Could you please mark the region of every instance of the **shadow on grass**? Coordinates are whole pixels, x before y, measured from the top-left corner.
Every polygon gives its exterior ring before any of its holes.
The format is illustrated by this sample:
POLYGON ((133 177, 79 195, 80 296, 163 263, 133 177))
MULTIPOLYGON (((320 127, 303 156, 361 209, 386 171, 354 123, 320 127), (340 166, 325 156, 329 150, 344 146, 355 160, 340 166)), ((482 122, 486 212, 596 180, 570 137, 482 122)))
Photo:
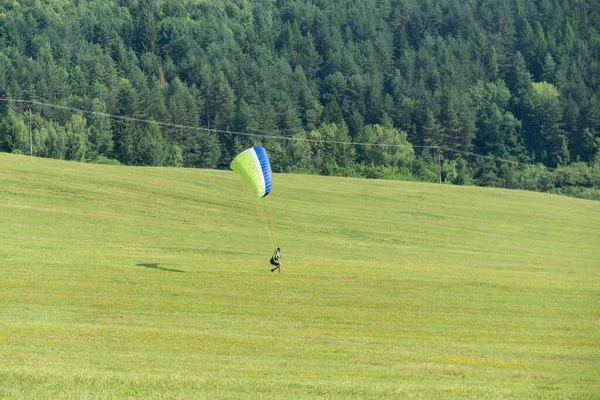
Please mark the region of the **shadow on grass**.
POLYGON ((151 269, 156 269, 164 271, 173 272, 183 273, 186 271, 175 269, 173 269, 162 267, 155 263, 141 263, 136 265, 139 266, 151 269))

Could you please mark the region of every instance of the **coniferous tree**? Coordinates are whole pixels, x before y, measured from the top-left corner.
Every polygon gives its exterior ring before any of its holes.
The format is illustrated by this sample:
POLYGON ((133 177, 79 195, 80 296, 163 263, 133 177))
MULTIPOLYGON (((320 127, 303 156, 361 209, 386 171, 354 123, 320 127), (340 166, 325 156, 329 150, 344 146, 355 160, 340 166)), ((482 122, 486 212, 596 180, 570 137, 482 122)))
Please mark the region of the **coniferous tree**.
POLYGON ((7 113, 0 122, 0 151, 26 153, 28 146, 28 131, 27 126, 22 115, 18 114, 11 108, 9 108, 7 113))
POLYGON ((69 160, 81 161, 85 161, 87 152, 89 146, 88 142, 89 138, 89 128, 86 119, 80 114, 74 114, 69 122, 65 125, 66 145, 66 151, 65 158, 69 160))
POLYGON ((94 160, 99 156, 111 157, 114 149, 113 134, 112 134, 110 117, 104 115, 106 112, 105 104, 95 98, 92 103, 92 111, 95 113, 90 115, 89 120, 89 127, 90 131, 89 136, 89 149, 88 153, 89 159, 94 160))
POLYGON ((408 142, 406 132, 401 131, 390 126, 372 125, 366 125, 362 131, 359 138, 360 142, 367 144, 371 143, 378 144, 382 144, 382 146, 369 146, 367 145, 358 147, 358 160, 363 163, 369 165, 403 167, 410 168, 414 158, 414 151, 412 145, 408 142))
MULTIPOLYGON (((567 179, 547 179, 535 169, 524 172, 513 163, 477 161, 459 153, 473 151, 527 162, 526 155, 548 167, 583 162, 594 165, 600 131, 600 38, 598 14, 593 0, 578 0, 576 4, 559 0, 461 1, 370 0, 358 2, 221 0, 214 2, 135 0, 60 3, 60 13, 38 2, 0 5, 0 97, 54 103, 54 107, 35 105, 31 121, 35 156, 92 160, 108 156, 130 164, 162 164, 226 168, 237 151, 261 142, 273 152, 274 169, 292 171, 297 160, 300 170, 320 173, 367 174, 355 157, 333 157, 334 150, 301 141, 313 135, 331 137, 346 129, 351 141, 357 141, 369 125, 404 131, 417 152, 411 173, 428 181, 433 163, 431 151, 421 151, 418 146, 431 145, 452 149, 443 153, 443 176, 450 183, 473 182, 504 186, 559 189, 556 185, 584 184, 567 179), (207 131, 200 128, 283 135, 287 140, 268 140, 207 131), (75 112, 67 108, 84 109, 86 124, 73 123, 75 112), (104 113, 134 118, 136 122, 107 117, 104 113), (171 127, 139 121, 148 119, 179 126, 171 127)), ((1 131, 2 151, 28 152, 28 137, 23 138, 22 129, 1 131)), ((1 101, 0 121, 26 122, 29 117, 16 105, 1 101)), ((582 163, 564 171, 578 171, 582 163)), ((368 134, 369 141, 381 136, 368 134)), ((361 162, 367 157, 358 150, 361 162)))
POLYGON ((529 146, 536 158, 551 166, 559 165, 568 162, 569 158, 566 136, 561 126, 562 115, 559 100, 559 92, 553 85, 545 82, 532 83, 531 99, 528 111, 527 139, 529 146))

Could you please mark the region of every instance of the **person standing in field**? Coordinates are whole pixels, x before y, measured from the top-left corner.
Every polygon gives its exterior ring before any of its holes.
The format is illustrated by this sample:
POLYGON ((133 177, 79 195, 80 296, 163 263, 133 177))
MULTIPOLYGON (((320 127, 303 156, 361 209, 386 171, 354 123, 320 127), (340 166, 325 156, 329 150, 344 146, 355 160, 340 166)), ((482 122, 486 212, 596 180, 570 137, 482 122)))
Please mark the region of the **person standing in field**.
POLYGON ((281 271, 281 266, 282 268, 281 261, 280 248, 278 247, 275 251, 273 255, 270 260, 270 263, 275 266, 275 267, 271 269, 271 272, 273 272, 278 269, 280 273, 281 271))

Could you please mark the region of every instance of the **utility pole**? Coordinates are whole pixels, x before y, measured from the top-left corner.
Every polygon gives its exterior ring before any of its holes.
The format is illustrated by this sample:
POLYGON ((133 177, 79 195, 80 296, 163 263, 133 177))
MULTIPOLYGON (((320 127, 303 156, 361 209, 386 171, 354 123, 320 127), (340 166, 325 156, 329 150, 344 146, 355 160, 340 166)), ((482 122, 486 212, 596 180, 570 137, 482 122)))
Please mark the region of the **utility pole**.
POLYGON ((32 139, 31 122, 31 104, 27 102, 27 106, 29 117, 28 125, 29 129, 30 148, 30 155, 33 156, 33 143, 32 139))
POLYGON ((438 183, 440 184, 442 183, 441 174, 441 152, 438 146, 437 151, 437 155, 438 173, 438 183))

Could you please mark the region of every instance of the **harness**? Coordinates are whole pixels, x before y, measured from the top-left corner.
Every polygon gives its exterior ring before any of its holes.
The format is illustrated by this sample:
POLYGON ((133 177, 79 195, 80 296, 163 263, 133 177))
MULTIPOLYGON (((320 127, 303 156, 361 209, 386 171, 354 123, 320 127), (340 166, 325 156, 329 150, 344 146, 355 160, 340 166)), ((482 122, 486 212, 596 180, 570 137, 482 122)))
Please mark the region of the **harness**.
POLYGON ((274 265, 278 265, 280 262, 280 254, 279 256, 278 252, 275 252, 272 257, 270 261, 271 264, 274 265))

